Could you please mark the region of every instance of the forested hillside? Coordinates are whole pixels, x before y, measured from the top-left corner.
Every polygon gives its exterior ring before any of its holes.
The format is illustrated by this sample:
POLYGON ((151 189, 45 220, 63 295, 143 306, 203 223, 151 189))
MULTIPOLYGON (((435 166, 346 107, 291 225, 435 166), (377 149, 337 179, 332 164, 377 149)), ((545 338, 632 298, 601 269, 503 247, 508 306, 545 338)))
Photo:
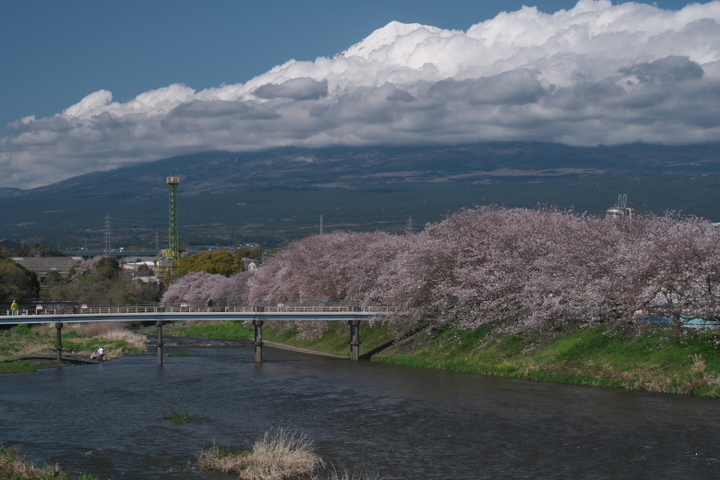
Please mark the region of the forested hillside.
POLYGON ((168 198, 167 176, 179 176, 178 221, 181 245, 258 243, 267 248, 285 245, 291 241, 319 232, 321 216, 325 231, 383 231, 396 234, 422 229, 425 224, 439 222, 449 213, 481 205, 532 208, 542 205, 598 214, 613 206, 618 194, 628 194, 630 205, 639 210, 658 213, 674 210, 720 221, 717 193, 720 182, 720 145, 670 146, 638 144, 591 148, 534 142, 491 142, 472 145, 301 149, 285 148, 254 152, 205 152, 75 177, 56 184, 25 191, 7 189, 0 197, 0 236, 30 244, 38 243, 62 250, 103 249, 108 223, 112 246, 129 249, 162 247, 167 244, 168 198))

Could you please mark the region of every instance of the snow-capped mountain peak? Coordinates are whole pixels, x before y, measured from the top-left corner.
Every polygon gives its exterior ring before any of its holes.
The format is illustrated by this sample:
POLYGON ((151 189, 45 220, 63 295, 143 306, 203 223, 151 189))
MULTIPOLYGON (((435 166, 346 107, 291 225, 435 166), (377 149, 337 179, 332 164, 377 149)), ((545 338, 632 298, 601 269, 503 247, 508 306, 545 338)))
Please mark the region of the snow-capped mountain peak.
POLYGON ((344 51, 339 55, 348 57, 352 56, 368 58, 373 52, 392 45, 396 42, 397 38, 408 35, 420 29, 424 30, 429 34, 438 34, 442 29, 436 27, 423 25, 417 23, 407 24, 396 21, 392 21, 383 27, 374 31, 367 37, 344 51))

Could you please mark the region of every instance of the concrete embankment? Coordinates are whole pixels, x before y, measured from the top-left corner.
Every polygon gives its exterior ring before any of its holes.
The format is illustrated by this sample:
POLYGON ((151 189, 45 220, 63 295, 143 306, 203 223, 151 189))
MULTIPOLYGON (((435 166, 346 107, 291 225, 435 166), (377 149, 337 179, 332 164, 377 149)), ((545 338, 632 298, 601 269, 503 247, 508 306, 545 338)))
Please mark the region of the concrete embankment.
POLYGON ((305 348, 298 347, 291 345, 276 342, 268 341, 262 342, 268 347, 291 351, 307 354, 317 355, 322 356, 336 358, 347 358, 347 356, 343 356, 305 348))

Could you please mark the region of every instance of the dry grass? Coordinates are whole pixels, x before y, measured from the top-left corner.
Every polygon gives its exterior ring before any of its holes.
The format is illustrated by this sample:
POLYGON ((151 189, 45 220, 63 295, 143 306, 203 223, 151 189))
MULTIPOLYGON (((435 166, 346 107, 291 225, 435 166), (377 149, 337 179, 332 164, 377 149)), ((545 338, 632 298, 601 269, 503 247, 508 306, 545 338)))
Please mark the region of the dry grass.
POLYGON ((8 358, 19 358, 29 356, 41 355, 45 355, 53 351, 53 346, 48 342, 46 343, 30 343, 22 344, 12 351, 8 358))
POLYGON ((126 331, 128 325, 126 323, 106 322, 95 322, 91 323, 68 323, 67 327, 83 337, 105 337, 117 331, 126 331))
POLYGON ((312 442, 305 434, 281 428, 267 432, 252 444, 252 451, 236 453, 226 453, 214 443, 208 450, 201 451, 198 455, 198 464, 202 470, 212 470, 224 473, 237 473, 242 480, 284 480, 304 475, 311 475, 316 469, 324 466, 322 459, 312 451, 312 442))
MULTIPOLYGON (((112 342, 116 341, 127 342, 130 348, 140 351, 146 351, 148 339, 143 335, 132 332, 128 330, 111 330, 100 337, 112 342)), ((125 352, 128 347, 123 347, 115 349, 111 347, 107 349, 106 357, 112 357, 116 358, 122 356, 121 354, 125 352)))
POLYGON ((334 465, 332 465, 325 470, 321 476, 315 475, 311 475, 311 480, 381 480, 377 473, 370 473, 363 469, 355 469, 351 471, 344 470, 338 471, 334 465))
POLYGON ((111 322, 99 322, 95 323, 82 323, 68 324, 68 328, 82 337, 107 340, 109 344, 104 345, 106 350, 105 359, 121 357, 123 353, 129 350, 146 351, 147 343, 147 338, 143 335, 132 332, 126 328, 126 324, 111 322), (121 346, 114 347, 113 344, 121 346))
POLYGON ((705 375, 706 371, 707 363, 701 354, 693 354, 692 357, 693 364, 691 368, 692 372, 699 375, 705 375))
POLYGON ((716 398, 720 396, 720 381, 707 372, 707 360, 700 354, 692 354, 691 363, 687 371, 679 373, 675 370, 667 372, 659 365, 637 365, 631 370, 617 372, 609 364, 597 374, 608 380, 618 380, 623 388, 631 390, 642 390, 657 393, 672 393, 690 395, 700 391, 709 398, 716 398))
POLYGON ((8 447, 0 446, 0 479, 23 480, 42 480, 46 479, 69 480, 69 476, 62 472, 57 465, 53 466, 39 467, 34 464, 30 461, 21 458, 16 450, 8 447))
POLYGON ((201 450, 198 454, 198 465, 201 470, 206 470, 217 471, 225 474, 236 473, 240 473, 247 463, 244 457, 248 456, 252 452, 248 451, 231 453, 222 448, 214 442, 208 449, 201 450))

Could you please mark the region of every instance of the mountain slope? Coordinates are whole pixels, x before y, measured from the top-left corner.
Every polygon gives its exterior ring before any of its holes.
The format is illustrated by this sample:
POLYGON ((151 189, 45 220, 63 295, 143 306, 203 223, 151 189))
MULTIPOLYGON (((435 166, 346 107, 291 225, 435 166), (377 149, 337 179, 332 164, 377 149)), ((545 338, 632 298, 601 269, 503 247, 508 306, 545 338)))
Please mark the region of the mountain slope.
POLYGON ((165 183, 166 176, 180 176, 179 218, 181 242, 200 243, 222 243, 252 241, 277 244, 318 231, 321 214, 326 229, 405 231, 411 217, 415 230, 461 208, 491 203, 525 207, 549 205, 602 214, 620 193, 627 193, 632 207, 650 210, 680 209, 690 214, 720 219, 720 207, 715 200, 720 184, 720 144, 675 147, 636 144, 615 147, 581 148, 554 144, 512 142, 436 147, 388 147, 303 149, 287 148, 247 153, 211 152, 175 157, 140 165, 79 176, 55 184, 26 191, 5 188, 0 196, 0 236, 69 249, 104 245, 105 216, 109 215, 114 246, 154 246, 156 239, 161 247, 167 236, 168 189, 165 183))

